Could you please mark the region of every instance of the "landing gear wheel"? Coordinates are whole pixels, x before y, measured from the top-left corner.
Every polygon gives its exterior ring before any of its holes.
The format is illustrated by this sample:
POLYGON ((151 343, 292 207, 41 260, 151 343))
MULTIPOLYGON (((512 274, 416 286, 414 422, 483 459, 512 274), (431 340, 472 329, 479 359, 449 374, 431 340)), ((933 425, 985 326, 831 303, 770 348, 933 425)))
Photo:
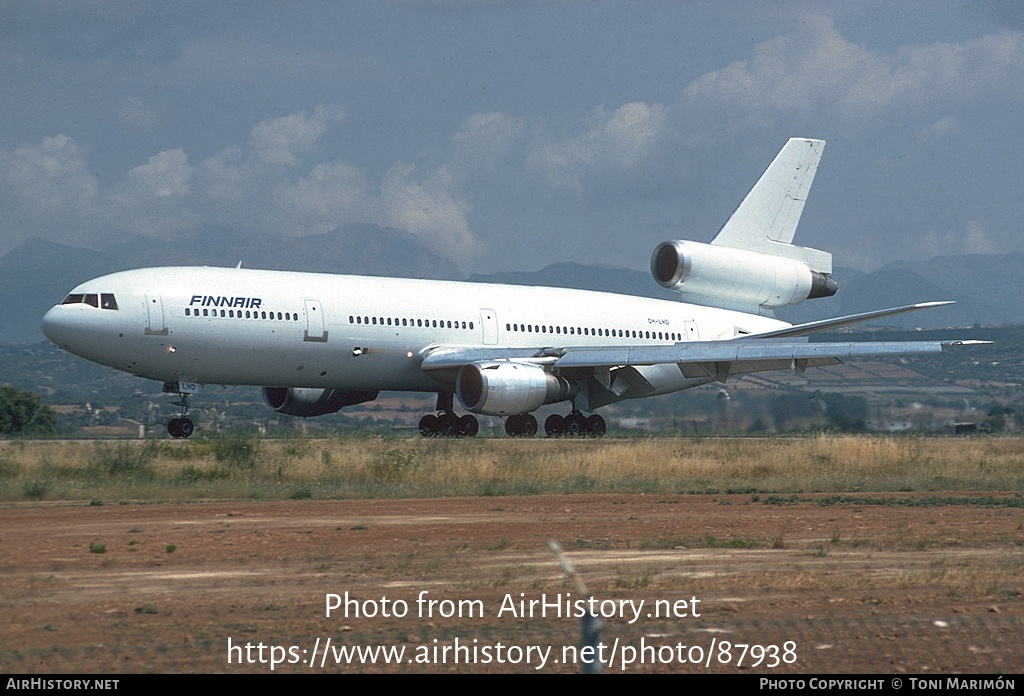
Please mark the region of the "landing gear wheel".
POLYGON ((545 421, 544 429, 547 436, 550 437, 557 437, 566 433, 566 419, 558 414, 551 414, 545 421))
POLYGON ((602 437, 606 431, 606 424, 604 419, 600 415, 594 414, 587 418, 588 430, 593 437, 602 437))
POLYGON ((475 416, 467 414, 458 419, 457 434, 461 437, 475 437, 479 430, 479 423, 475 416))
POLYGON ((427 414, 422 417, 419 422, 419 431, 422 437, 433 437, 437 436, 438 430, 438 419, 436 415, 432 414, 427 414))
POLYGON ((505 427, 506 433, 511 437, 517 437, 522 435, 521 416, 517 415, 513 415, 506 418, 505 427))
POLYGON ((179 418, 172 418, 169 422, 167 427, 170 435, 175 439, 188 438, 194 433, 194 423, 188 418, 183 417, 179 418))
POLYGON ((437 415, 437 434, 442 437, 456 437, 459 419, 453 413, 449 412, 445 412, 437 415))
POLYGON ((506 432, 510 437, 531 437, 537 434, 537 422, 535 417, 530 414, 518 414, 507 417, 505 426, 506 432))
POLYGON ((585 435, 589 433, 589 425, 587 417, 583 415, 580 411, 574 409, 565 419, 565 432, 567 436, 572 437, 585 435))

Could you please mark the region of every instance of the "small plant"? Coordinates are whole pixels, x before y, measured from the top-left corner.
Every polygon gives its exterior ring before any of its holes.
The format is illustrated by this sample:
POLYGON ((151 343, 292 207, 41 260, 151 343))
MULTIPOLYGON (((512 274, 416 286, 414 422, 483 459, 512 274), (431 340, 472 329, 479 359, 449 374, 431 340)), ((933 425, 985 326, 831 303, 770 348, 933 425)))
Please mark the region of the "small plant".
POLYGON ((115 478, 126 478, 140 480, 150 480, 153 476, 151 466, 159 451, 159 445, 155 442, 150 442, 141 447, 128 444, 121 444, 115 447, 110 447, 104 444, 97 444, 93 450, 87 468, 91 474, 115 478))
POLYGON ((101 554, 106 553, 106 545, 94 541, 90 543, 89 550, 90 553, 101 554))
POLYGON ((165 548, 166 553, 170 554, 171 553, 175 552, 176 548, 176 544, 167 544, 165 548))
POLYGON ((387 449, 375 458, 370 464, 370 470, 373 477, 379 481, 389 483, 401 482, 407 479, 410 474, 419 467, 415 454, 411 452, 403 452, 397 449, 387 449))
POLYGON ((151 604, 145 604, 134 608, 134 613, 139 614, 157 614, 158 611, 155 605, 151 604))
POLYGON ((256 435, 251 433, 237 433, 219 438, 212 441, 214 457, 221 464, 233 469, 249 471, 255 470, 258 459, 259 441, 256 435))
POLYGON ((48 483, 39 481, 32 481, 30 482, 26 482, 23 486, 23 493, 26 498, 32 500, 41 500, 50 492, 51 487, 48 483))

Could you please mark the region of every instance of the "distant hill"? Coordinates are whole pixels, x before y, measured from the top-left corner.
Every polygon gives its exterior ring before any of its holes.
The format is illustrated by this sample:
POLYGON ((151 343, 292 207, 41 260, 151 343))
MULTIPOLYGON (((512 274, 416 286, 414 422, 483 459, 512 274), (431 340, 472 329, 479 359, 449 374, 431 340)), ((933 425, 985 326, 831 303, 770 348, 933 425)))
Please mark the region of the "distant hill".
POLYGON ((1016 299, 1024 296, 1024 254, 1014 252, 1006 255, 979 255, 945 256, 922 262, 896 261, 874 272, 867 273, 838 267, 834 274, 839 284, 839 290, 835 297, 807 302, 780 312, 780 317, 788 321, 799 322, 931 300, 955 300, 955 305, 904 315, 886 320, 885 324, 905 328, 939 328, 950 326, 1024 324, 1024 308, 1016 299))
POLYGON ((533 272, 504 272, 489 274, 472 274, 467 280, 477 282, 574 288, 670 300, 678 299, 678 295, 661 287, 654 281, 649 273, 616 267, 595 266, 572 263, 555 263, 533 272))
POLYGON ((370 224, 361 224, 336 229, 328 233, 299 237, 255 239, 225 231, 207 234, 191 241, 176 240, 162 241, 139 239, 109 247, 106 251, 125 262, 127 267, 182 265, 236 266, 240 262, 248 268, 385 276, 455 279, 462 277, 462 272, 454 262, 429 250, 416 236, 396 228, 383 228, 370 224))

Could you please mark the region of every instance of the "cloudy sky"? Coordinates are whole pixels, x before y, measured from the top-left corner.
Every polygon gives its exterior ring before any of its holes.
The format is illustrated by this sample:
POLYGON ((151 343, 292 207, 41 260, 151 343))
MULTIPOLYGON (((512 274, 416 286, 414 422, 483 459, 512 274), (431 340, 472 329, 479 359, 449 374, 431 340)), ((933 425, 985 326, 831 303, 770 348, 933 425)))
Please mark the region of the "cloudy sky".
POLYGON ((128 237, 199 239, 228 230, 253 237, 302 236, 364 222, 405 229, 454 259, 465 271, 534 270, 559 260, 645 268, 656 243, 673 237, 709 241, 790 135, 823 138, 829 142, 796 242, 833 251, 838 265, 872 270, 895 258, 922 259, 945 253, 1024 251, 1024 3, 1002 0, 903 2, 580 2, 479 0, 219 3, 6 0, 0 11, 0 255, 32 236, 94 249, 128 237))

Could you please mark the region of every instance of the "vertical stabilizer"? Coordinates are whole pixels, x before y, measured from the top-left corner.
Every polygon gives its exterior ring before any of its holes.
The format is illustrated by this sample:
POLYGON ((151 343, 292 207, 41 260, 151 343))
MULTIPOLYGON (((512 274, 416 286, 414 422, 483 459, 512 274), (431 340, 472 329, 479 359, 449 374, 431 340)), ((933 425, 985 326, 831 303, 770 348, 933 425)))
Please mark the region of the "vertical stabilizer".
POLYGON ((787 143, 711 243, 713 245, 748 250, 793 259, 807 263, 811 270, 831 274, 831 253, 793 245, 792 241, 825 146, 825 141, 805 138, 792 138, 787 143))

